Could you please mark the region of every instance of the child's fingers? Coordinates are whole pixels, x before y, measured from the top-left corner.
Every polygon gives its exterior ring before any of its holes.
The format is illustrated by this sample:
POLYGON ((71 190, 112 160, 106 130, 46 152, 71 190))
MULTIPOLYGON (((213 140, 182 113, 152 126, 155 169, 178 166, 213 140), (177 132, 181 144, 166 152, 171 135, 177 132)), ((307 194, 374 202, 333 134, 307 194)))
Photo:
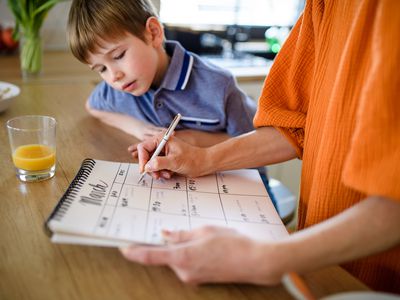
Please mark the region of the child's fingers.
POLYGON ((135 151, 131 152, 131 154, 132 158, 137 159, 138 157, 138 151, 135 151))
POLYGON ((165 128, 157 127, 147 127, 143 135, 143 139, 147 139, 152 138, 155 136, 162 134, 164 134, 166 130, 165 128))
POLYGON ((128 146, 127 150, 130 152, 136 151, 137 147, 137 144, 133 144, 129 146, 128 146))

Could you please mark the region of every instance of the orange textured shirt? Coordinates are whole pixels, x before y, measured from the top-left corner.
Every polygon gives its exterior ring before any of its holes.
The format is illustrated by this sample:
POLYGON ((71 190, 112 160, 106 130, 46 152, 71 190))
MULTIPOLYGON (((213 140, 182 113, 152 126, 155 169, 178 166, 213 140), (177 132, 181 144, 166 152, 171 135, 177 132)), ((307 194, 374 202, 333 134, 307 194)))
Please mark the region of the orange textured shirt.
MULTIPOLYGON (((303 162, 299 208, 299 229, 324 221, 371 195, 382 195, 400 202, 400 0, 351 0, 345 1, 313 0, 307 2, 304 12, 292 31, 277 57, 265 82, 254 122, 255 127, 274 126, 292 143, 303 162)), ((374 289, 400 293, 400 245, 386 252, 345 264, 344 268, 374 289)), ((369 217, 375 218, 372 210, 369 217)))

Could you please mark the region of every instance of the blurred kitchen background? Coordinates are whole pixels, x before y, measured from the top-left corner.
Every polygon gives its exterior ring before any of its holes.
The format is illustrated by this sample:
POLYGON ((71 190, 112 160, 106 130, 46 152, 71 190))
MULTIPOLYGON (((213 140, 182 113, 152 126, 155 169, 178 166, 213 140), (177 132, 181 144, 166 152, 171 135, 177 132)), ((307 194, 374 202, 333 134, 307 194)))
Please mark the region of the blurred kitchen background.
MULTIPOLYGON (((304 0, 152 0, 159 12, 160 18, 164 25, 167 38, 177 40, 187 49, 203 56, 212 62, 228 69, 235 75, 240 86, 246 93, 257 102, 263 83, 275 56, 304 8, 304 0)), ((46 59, 46 51, 68 51, 66 40, 66 25, 71 1, 62 1, 51 9, 41 31, 46 59)), ((293 198, 298 199, 301 163, 298 159, 289 162, 275 165, 268 168, 270 176, 279 179, 290 192, 287 196, 287 207, 282 208, 293 214, 293 198)), ((10 30, 15 24, 11 13, 7 5, 7 0, 0 0, 0 23, 3 37, 10 34, 10 30)), ((10 50, 5 48, 3 44, 0 48, 0 55, 17 55, 18 49, 10 50)))
MULTIPOLYGON (((158 9, 161 21, 165 24, 167 37, 179 40, 190 50, 197 53, 212 54, 222 54, 223 50, 228 51, 233 50, 250 53, 272 59, 279 49, 279 45, 284 39, 290 29, 296 21, 304 6, 304 0, 169 0, 153 0, 154 5, 158 9)), ((65 28, 71 1, 62 1, 51 10, 42 29, 45 49, 58 50, 67 49, 65 34, 65 28)), ((7 0, 0 0, 0 25, 5 28, 14 26, 14 21, 7 5, 7 0)))

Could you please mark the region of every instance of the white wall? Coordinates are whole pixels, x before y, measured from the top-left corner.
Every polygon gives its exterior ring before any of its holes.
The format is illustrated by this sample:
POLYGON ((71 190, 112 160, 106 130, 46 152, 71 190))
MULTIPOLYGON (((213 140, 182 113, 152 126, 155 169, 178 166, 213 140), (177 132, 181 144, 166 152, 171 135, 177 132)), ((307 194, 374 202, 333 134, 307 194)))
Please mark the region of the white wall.
MULTIPOLYGON (((63 50, 68 48, 66 40, 66 27, 68 16, 70 6, 72 1, 68 0, 69 1, 63 1, 55 5, 49 13, 44 23, 41 31, 44 43, 45 49, 52 50, 63 50)), ((15 24, 13 17, 7 5, 7 0, 0 0, 0 23, 4 25, 15 24)), ((160 6, 160 0, 151 0, 155 5, 158 10, 160 6)))

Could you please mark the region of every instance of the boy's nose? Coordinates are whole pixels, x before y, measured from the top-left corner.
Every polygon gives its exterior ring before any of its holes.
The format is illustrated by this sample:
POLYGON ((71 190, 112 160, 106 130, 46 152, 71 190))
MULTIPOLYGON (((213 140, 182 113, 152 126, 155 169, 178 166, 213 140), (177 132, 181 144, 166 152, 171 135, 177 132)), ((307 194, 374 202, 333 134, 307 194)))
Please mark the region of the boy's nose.
POLYGON ((122 80, 123 74, 121 71, 115 71, 113 74, 113 76, 112 81, 115 82, 119 81, 121 78, 122 80))

